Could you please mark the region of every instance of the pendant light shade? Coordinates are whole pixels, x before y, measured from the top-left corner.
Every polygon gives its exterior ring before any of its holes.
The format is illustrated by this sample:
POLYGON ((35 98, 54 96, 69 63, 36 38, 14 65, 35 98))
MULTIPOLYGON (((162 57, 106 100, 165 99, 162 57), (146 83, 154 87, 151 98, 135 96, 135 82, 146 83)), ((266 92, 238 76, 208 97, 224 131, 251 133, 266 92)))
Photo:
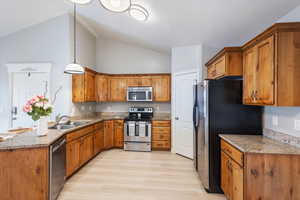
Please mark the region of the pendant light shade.
POLYGON ((74 63, 72 63, 68 65, 67 66, 65 69, 64 73, 69 74, 82 74, 86 71, 84 69, 81 65, 74 63))
POLYGON ((145 21, 147 20, 149 16, 149 12, 143 7, 139 5, 136 4, 132 4, 129 11, 129 15, 135 19, 139 21, 145 21))
POLYGON ((116 12, 118 13, 125 12, 130 9, 131 4, 131 0, 99 0, 100 4, 106 9, 112 12, 116 12))
POLYGON ((69 74, 84 74, 85 70, 84 69, 81 65, 77 64, 76 45, 76 27, 77 19, 76 21, 77 15, 76 9, 76 5, 74 2, 74 31, 73 29, 74 37, 74 58, 73 63, 70 64, 66 66, 64 73, 69 74))
POLYGON ((81 4, 82 5, 91 3, 92 0, 68 0, 71 1, 73 3, 77 4, 81 4))

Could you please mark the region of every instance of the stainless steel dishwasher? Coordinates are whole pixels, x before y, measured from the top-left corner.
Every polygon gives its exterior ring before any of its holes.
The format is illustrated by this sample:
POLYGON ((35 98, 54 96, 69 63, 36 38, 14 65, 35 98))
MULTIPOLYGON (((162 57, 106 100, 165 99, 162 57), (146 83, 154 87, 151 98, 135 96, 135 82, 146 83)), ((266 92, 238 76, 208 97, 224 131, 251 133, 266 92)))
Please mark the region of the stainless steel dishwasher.
POLYGON ((50 146, 50 152, 49 159, 50 157, 49 168, 49 200, 56 200, 64 186, 66 178, 66 139, 67 138, 63 137, 50 146))

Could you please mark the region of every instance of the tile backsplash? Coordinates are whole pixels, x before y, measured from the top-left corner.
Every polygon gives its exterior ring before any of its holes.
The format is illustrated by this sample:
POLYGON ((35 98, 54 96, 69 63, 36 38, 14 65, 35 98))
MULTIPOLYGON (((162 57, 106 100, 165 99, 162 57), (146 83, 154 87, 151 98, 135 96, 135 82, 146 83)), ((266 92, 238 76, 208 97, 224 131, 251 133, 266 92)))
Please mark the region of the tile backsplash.
POLYGON ((265 136, 272 139, 288 144, 295 146, 300 148, 300 137, 298 137, 283 133, 273 130, 265 128, 263 132, 264 136, 265 136))

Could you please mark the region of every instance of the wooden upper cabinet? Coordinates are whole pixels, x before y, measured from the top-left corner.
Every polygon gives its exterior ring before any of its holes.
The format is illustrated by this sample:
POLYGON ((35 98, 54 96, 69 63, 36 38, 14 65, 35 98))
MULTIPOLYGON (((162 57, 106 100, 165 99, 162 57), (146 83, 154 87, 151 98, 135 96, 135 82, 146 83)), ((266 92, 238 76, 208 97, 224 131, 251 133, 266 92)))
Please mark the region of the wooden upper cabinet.
POLYGON ((123 102, 127 100, 127 79, 124 77, 111 77, 109 82, 110 88, 110 99, 108 99, 112 102, 123 102))
POLYGON ((239 47, 226 47, 213 57, 206 65, 208 67, 207 72, 207 78, 210 79, 217 79, 229 76, 242 76, 242 67, 243 69, 242 60, 242 49, 239 47))
POLYGON ((76 103, 79 102, 95 102, 96 100, 95 86, 95 82, 96 72, 92 70, 86 68, 85 70, 86 70, 84 74, 82 75, 72 75, 72 101, 76 103))
POLYGON ((151 76, 139 76, 137 77, 128 77, 127 80, 127 86, 130 87, 151 87, 152 85, 152 80, 151 76))
POLYGON ((152 85, 152 78, 149 76, 143 76, 145 77, 141 77, 140 80, 140 86, 145 87, 151 87, 152 85))
POLYGON ((244 85, 243 100, 244 104, 276 106, 300 106, 300 87, 297 86, 300 81, 300 23, 280 23, 274 25, 243 46, 244 80, 244 85))
POLYGON ((167 102, 171 101, 171 76, 169 75, 159 75, 157 76, 152 76, 153 97, 153 101, 158 102, 167 102))
POLYGON ((109 97, 109 86, 108 84, 109 80, 109 76, 105 75, 103 75, 97 74, 96 77, 95 83, 96 91, 96 98, 97 102, 104 102, 108 101, 109 97))

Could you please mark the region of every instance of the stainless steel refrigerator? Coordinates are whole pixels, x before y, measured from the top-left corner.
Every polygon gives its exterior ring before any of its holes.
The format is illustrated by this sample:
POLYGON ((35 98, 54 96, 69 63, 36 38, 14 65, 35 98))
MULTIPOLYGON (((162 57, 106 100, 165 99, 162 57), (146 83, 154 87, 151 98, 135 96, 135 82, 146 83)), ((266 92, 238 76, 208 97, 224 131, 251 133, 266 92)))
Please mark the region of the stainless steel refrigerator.
POLYGON ((203 185, 208 192, 217 193, 222 193, 220 185, 221 178, 220 171, 221 154, 220 149, 220 141, 219 134, 230 134, 253 135, 262 135, 262 107, 254 106, 247 106, 242 104, 242 80, 221 79, 223 80, 207 80, 194 86, 194 108, 193 112, 194 130, 194 164, 203 185))

